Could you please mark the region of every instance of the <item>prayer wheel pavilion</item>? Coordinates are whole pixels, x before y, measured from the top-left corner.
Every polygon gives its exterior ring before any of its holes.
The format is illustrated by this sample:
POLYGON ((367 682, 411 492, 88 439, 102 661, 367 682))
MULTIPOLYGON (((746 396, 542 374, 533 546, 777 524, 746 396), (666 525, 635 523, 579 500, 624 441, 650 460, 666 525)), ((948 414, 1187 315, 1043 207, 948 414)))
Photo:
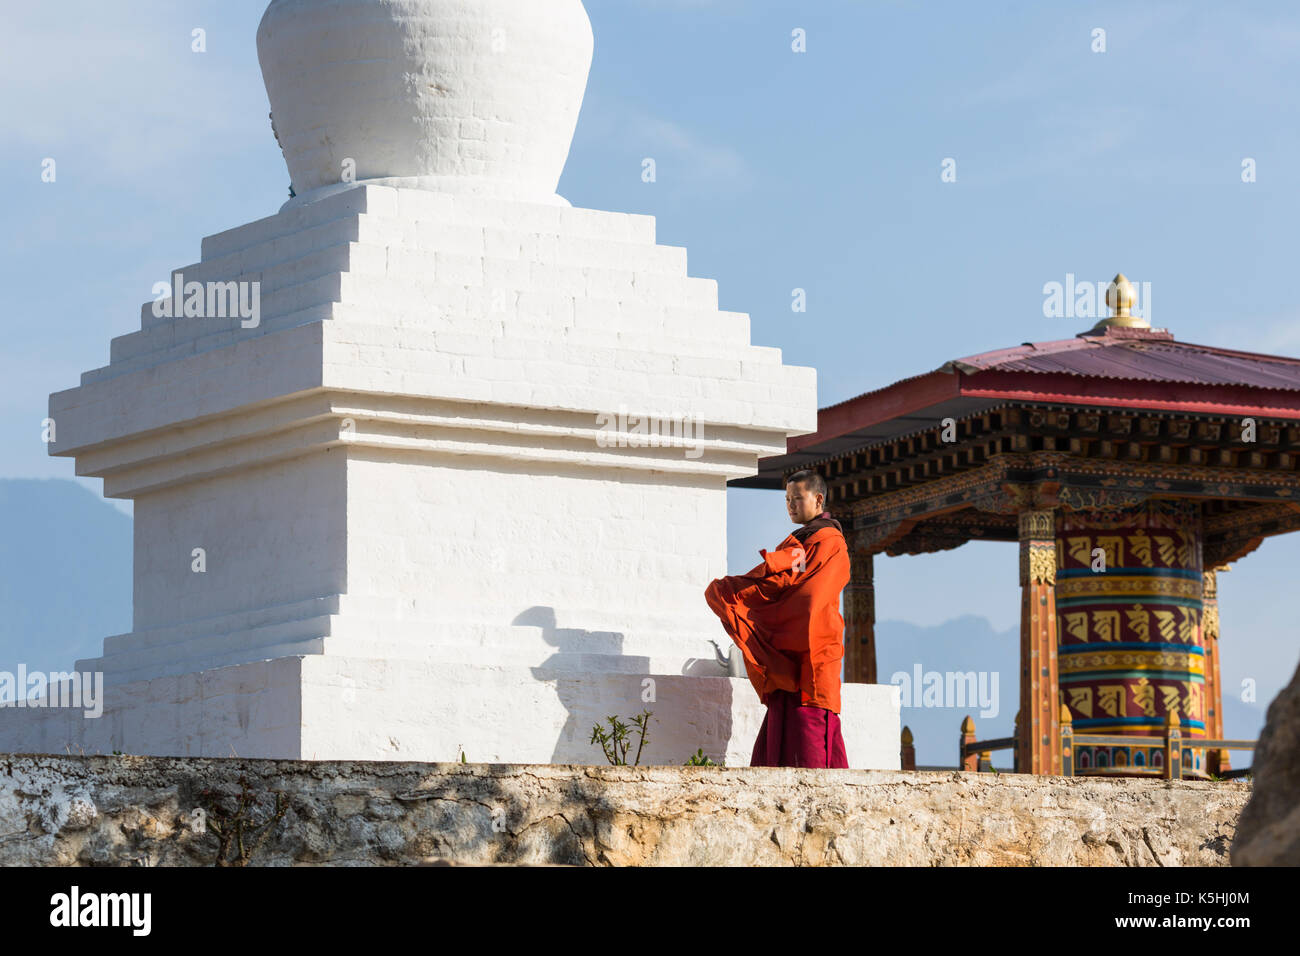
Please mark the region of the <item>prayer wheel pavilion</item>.
MULTIPOLYGON (((1133 286, 1120 274, 1105 296, 1113 314, 1073 338, 996 350, 960 360, 819 410, 817 432, 789 439, 786 454, 760 459, 758 476, 729 482, 734 487, 781 488, 786 474, 814 468, 828 481, 828 508, 843 522, 852 558, 852 582, 844 591, 845 681, 876 683, 873 558, 948 550, 973 540, 1018 542, 1020 550, 1021 656, 1016 761, 1020 773, 1061 773, 1061 705, 1080 734, 1148 737, 1163 734, 1172 714, 1185 742, 1223 738, 1216 571, 1255 550, 1265 538, 1300 528, 1300 360, 1185 343, 1132 314, 1133 286)), ((1073 773, 1082 775, 1161 776, 1163 748, 1136 742, 1131 746, 1074 746, 1073 773)), ((1201 778, 1227 769, 1227 752, 1186 750, 1181 775, 1201 778)))

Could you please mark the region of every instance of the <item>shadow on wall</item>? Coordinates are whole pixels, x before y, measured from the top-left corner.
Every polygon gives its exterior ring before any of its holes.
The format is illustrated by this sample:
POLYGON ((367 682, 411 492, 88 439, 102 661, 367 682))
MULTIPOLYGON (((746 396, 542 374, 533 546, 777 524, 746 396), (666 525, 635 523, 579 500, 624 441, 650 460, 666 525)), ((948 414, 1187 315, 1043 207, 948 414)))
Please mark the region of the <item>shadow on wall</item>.
MULTIPOLYGON (((564 780, 543 811, 510 778, 483 767, 464 767, 454 764, 428 769, 409 764, 384 778, 384 786, 368 791, 367 805, 384 816, 385 825, 347 829, 341 846, 327 805, 292 773, 281 774, 279 763, 253 760, 220 761, 207 773, 180 778, 174 793, 186 820, 198 806, 210 811, 214 803, 229 815, 236 809, 242 791, 251 798, 247 820, 255 827, 271 821, 277 791, 284 796, 284 821, 270 826, 267 843, 249 849, 250 865, 259 865, 272 855, 309 863, 402 862, 413 855, 433 865, 452 860, 464 864, 549 864, 583 866, 623 862, 609 859, 596 837, 620 821, 625 810, 609 798, 610 788, 581 777, 564 780)), ((214 864, 220 847, 215 831, 210 828, 202 838, 176 842, 166 862, 192 866, 214 864)), ((231 844, 225 859, 240 857, 231 844)))
MULTIPOLYGON (((604 765, 606 761, 599 744, 591 740, 592 727, 598 723, 608 728, 607 717, 616 716, 626 723, 647 709, 653 716, 639 764, 680 766, 699 748, 719 765, 724 761, 732 733, 732 684, 723 678, 702 686, 700 679, 705 672, 711 679, 723 676, 715 663, 689 659, 680 674, 652 675, 650 657, 621 655, 625 639, 623 633, 558 627, 554 608, 534 605, 513 618, 513 626, 541 628, 542 640, 556 652, 531 671, 535 680, 552 685, 567 714, 549 761, 554 764, 604 765), (617 658, 615 669, 608 669, 610 657, 617 658), (596 654, 607 660, 593 660, 596 654)), ((633 744, 627 760, 633 761, 641 734, 633 727, 633 744)))

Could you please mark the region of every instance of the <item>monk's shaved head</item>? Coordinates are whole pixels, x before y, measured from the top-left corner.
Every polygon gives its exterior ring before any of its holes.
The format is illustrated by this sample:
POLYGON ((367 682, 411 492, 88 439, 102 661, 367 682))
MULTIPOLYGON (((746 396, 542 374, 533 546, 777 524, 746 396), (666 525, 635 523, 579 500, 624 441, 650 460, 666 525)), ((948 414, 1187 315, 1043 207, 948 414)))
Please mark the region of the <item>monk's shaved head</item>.
POLYGON ((827 488, 824 478, 817 471, 809 469, 794 473, 786 479, 787 486, 792 483, 799 483, 814 495, 821 494, 824 498, 827 488))

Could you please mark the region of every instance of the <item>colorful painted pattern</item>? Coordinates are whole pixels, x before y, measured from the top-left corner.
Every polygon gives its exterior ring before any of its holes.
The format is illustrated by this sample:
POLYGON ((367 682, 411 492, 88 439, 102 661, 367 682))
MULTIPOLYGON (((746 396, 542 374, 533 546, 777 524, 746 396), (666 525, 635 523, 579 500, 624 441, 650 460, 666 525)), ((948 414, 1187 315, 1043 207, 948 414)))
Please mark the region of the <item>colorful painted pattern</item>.
MULTIPOLYGON (((1203 589, 1201 516, 1195 503, 1154 501, 1123 514, 1076 513, 1066 516, 1058 533, 1056 590, 1059 676, 1062 699, 1069 708, 1076 734, 1163 735, 1169 714, 1179 715, 1184 738, 1205 737, 1205 660, 1202 638, 1203 589)), ((1163 747, 1075 747, 1077 774, 1163 774, 1163 747)), ((1201 755, 1188 751, 1183 773, 1203 774, 1201 755)))

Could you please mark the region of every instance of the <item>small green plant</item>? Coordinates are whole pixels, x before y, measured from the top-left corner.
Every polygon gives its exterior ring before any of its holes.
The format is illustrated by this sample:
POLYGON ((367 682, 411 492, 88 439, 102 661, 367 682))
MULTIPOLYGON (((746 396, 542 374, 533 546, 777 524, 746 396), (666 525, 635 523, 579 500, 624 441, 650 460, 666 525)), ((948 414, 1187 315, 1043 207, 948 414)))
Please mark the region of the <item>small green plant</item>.
POLYGON ((689 757, 683 766, 719 766, 704 754, 701 747, 697 752, 689 757))
POLYGON ((463 764, 467 763, 466 755, 463 749, 460 754, 460 762, 463 764))
POLYGON ((616 716, 606 717, 611 729, 607 731, 598 723, 594 725, 590 743, 594 744, 599 742, 609 763, 616 766, 627 765, 627 756, 632 744, 631 734, 632 726, 640 730, 640 738, 633 763, 637 766, 647 737, 648 725, 653 713, 647 710, 640 715, 631 719, 631 726, 625 724, 616 716))

